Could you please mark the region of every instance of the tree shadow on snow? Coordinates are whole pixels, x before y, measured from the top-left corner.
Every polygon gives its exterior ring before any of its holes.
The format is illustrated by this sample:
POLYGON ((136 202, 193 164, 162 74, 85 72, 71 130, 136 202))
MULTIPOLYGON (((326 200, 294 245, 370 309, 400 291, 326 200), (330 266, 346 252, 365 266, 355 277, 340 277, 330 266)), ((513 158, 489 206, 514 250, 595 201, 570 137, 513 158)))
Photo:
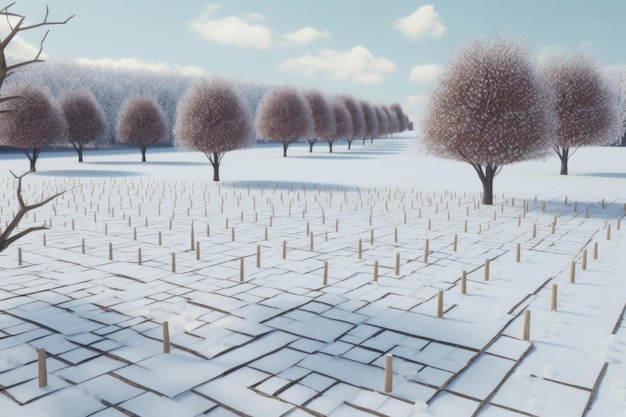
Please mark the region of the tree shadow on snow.
POLYGON ((176 161, 152 161, 148 160, 147 162, 135 161, 98 161, 86 162, 86 164, 93 165, 116 165, 139 166, 211 166, 208 162, 176 161))
POLYGON ((571 174, 569 175, 576 176, 587 176, 593 177, 614 178, 619 178, 626 179, 626 173, 612 172, 592 172, 594 173, 575 174, 571 174))
POLYGON ((276 181, 266 180, 251 180, 249 181, 244 181, 224 182, 220 183, 224 186, 229 186, 235 188, 251 188, 271 190, 275 189, 280 190, 286 190, 301 191, 305 189, 308 191, 319 191, 356 191, 357 187, 349 185, 305 182, 276 181))
POLYGON ((38 176, 72 177, 83 177, 87 178, 92 177, 102 178, 113 177, 141 176, 146 174, 137 172, 113 170, 50 170, 46 171, 38 171, 34 174, 38 176))

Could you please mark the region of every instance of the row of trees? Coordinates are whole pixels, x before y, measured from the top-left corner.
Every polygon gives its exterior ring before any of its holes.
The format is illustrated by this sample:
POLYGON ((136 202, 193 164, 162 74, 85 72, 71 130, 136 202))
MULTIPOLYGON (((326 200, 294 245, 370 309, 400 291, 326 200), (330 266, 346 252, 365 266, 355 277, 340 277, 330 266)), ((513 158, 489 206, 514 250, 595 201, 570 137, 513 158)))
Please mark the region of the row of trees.
POLYGON ((493 204, 493 179, 505 165, 524 160, 544 157, 551 152, 556 152, 561 161, 561 174, 568 174, 568 160, 579 146, 613 143, 624 136, 624 99, 617 94, 615 86, 590 56, 580 53, 556 55, 538 65, 532 59, 528 48, 521 40, 499 37, 493 40, 476 38, 453 55, 430 95, 422 124, 423 134, 422 141, 427 151, 437 156, 464 161, 470 164, 477 173, 483 186, 483 204, 493 204))
MULTIPOLYGON (((283 144, 283 156, 287 156, 287 148, 296 141, 309 141, 312 147, 316 140, 327 140, 331 153, 333 141, 347 140, 349 149, 353 140, 378 137, 405 131, 408 119, 397 102, 389 106, 377 105, 345 95, 327 95, 318 90, 304 90, 289 86, 271 88, 260 102, 255 120, 250 104, 243 98, 234 81, 225 79, 200 79, 192 83, 180 100, 175 121, 174 134, 178 146, 205 152, 214 169, 214 180, 219 181, 219 164, 225 152, 254 145, 258 136, 283 144)), ((13 85, 6 90, 12 95, 23 97, 24 101, 9 111, 9 103, 0 104, 0 144, 21 149, 30 160, 30 171, 35 171, 40 152, 47 146, 69 141, 78 154, 78 160, 82 163, 85 146, 97 140, 108 131, 106 114, 91 92, 84 90, 63 92, 57 102, 46 88, 35 86, 24 87, 13 85)), ((115 130, 118 142, 139 146, 144 163, 148 146, 166 142, 171 136, 166 114, 155 97, 134 96, 125 100, 116 117, 115 130)))

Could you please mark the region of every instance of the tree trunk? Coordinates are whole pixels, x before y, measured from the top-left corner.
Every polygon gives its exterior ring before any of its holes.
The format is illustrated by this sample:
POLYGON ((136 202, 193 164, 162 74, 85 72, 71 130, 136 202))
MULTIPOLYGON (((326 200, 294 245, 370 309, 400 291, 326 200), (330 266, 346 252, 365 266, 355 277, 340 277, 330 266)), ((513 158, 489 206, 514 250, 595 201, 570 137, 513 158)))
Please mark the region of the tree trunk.
POLYGON ((366 137, 364 136, 362 140, 362 145, 364 146, 365 145, 366 137))
POLYGON ((495 176, 499 171, 497 166, 486 165, 483 170, 482 165, 478 164, 470 163, 477 173, 480 179, 483 186, 483 192, 482 205, 493 205, 493 181, 495 176))
POLYGON ((374 138, 374 136, 372 136, 370 142, 370 144, 373 144, 374 138))
POLYGON ((36 172, 36 163, 38 154, 37 149, 35 146, 32 150, 32 156, 28 148, 22 148, 23 153, 28 157, 29 163, 30 172, 36 172))
POLYGON ((80 145, 79 145, 77 149, 78 157, 78 162, 81 163, 83 162, 83 150, 84 148, 82 144, 80 145))
POLYGON ((287 157, 287 151, 289 144, 287 143, 283 143, 283 157, 287 157))
POLYGON ((311 140, 309 142, 308 140, 309 146, 309 152, 311 153, 313 152, 313 148, 315 141, 311 140))
POLYGON ((328 142, 329 146, 329 152, 332 153, 333 151, 333 141, 330 141, 328 142))
POLYGON ((211 163, 213 167, 213 181, 217 182, 220 181, 219 174, 219 170, 220 160, 219 156, 217 152, 213 152, 213 160, 211 160, 211 163))
POLYGON ((147 147, 145 146, 140 146, 140 148, 142 156, 142 161, 140 162, 146 162, 146 153, 147 147))
POLYGON ((568 175, 568 166, 569 152, 569 148, 567 147, 562 147, 560 153, 557 153, 559 156, 561 162, 561 166, 560 175, 568 175))
POLYGON ((352 139, 349 139, 348 142, 348 150, 352 149, 351 148, 352 139))

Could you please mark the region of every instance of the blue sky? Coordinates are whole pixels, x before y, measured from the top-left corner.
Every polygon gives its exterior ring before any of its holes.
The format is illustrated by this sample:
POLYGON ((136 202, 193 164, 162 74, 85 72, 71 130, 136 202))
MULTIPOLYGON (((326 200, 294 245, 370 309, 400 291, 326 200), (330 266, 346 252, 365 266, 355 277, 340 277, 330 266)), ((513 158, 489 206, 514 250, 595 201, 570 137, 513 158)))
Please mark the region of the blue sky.
MULTIPOLYGON (((592 49, 602 66, 625 63, 626 17, 626 2, 621 0, 454 0, 428 2, 403 0, 244 0, 215 2, 194 0, 18 0, 11 10, 26 15, 30 22, 41 20, 48 3, 51 19, 62 20, 73 14, 77 16, 64 26, 52 26, 44 47, 47 58, 108 62, 112 65, 144 66, 151 69, 166 68, 232 76, 237 78, 318 88, 331 93, 348 93, 378 104, 400 103, 412 119, 418 118, 420 106, 439 68, 445 64, 451 52, 474 35, 492 37, 502 32, 526 39, 538 56, 561 50, 592 49)), ((40 29, 24 34, 15 45, 22 52, 37 48, 44 31, 40 29)))

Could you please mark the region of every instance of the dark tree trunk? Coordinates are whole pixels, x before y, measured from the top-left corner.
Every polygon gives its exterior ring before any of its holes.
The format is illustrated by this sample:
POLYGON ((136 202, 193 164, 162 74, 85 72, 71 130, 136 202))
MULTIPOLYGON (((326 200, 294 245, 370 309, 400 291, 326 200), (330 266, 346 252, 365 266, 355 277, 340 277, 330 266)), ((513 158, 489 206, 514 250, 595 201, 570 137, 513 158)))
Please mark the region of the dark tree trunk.
POLYGON ((211 161, 211 163, 213 167, 213 181, 217 182, 220 181, 219 174, 220 159, 218 154, 217 152, 213 152, 213 158, 211 161))
POLYGON ((364 146, 366 141, 366 137, 363 137, 362 141, 362 145, 364 146))
POLYGON ((479 164, 470 163, 477 173, 480 179, 483 186, 483 192, 482 205, 493 205, 493 181, 495 176, 499 171, 499 166, 486 165, 483 170, 483 166, 479 164))
POLYGON ((569 152, 569 148, 567 147, 562 147, 559 153, 557 150, 557 153, 560 159, 561 163, 560 175, 568 175, 568 166, 569 152))
POLYGON ((329 152, 332 153, 333 151, 333 141, 330 141, 328 142, 329 146, 329 152))
POLYGON ((32 154, 30 153, 28 148, 22 148, 23 153, 28 157, 29 163, 30 172, 36 172, 36 164, 38 156, 38 149, 39 148, 36 147, 32 148, 32 154))
POLYGON ((283 142, 283 157, 287 157, 287 150, 289 146, 289 144, 285 142, 284 144, 283 142))
POLYGON ((81 163, 83 162, 83 152, 84 148, 81 143, 77 150, 78 156, 78 162, 81 163))
POLYGON ((352 139, 349 139, 348 142, 348 150, 352 149, 351 148, 352 139))
POLYGON ((147 147, 145 145, 141 145, 140 148, 142 156, 142 161, 140 162, 146 162, 146 153, 147 147))
POLYGON ((315 141, 314 140, 310 140, 309 142, 308 140, 309 146, 309 152, 312 153, 313 151, 313 147, 315 143, 315 141))
POLYGON ((373 144, 374 138, 374 136, 372 136, 370 142, 370 144, 373 144))

